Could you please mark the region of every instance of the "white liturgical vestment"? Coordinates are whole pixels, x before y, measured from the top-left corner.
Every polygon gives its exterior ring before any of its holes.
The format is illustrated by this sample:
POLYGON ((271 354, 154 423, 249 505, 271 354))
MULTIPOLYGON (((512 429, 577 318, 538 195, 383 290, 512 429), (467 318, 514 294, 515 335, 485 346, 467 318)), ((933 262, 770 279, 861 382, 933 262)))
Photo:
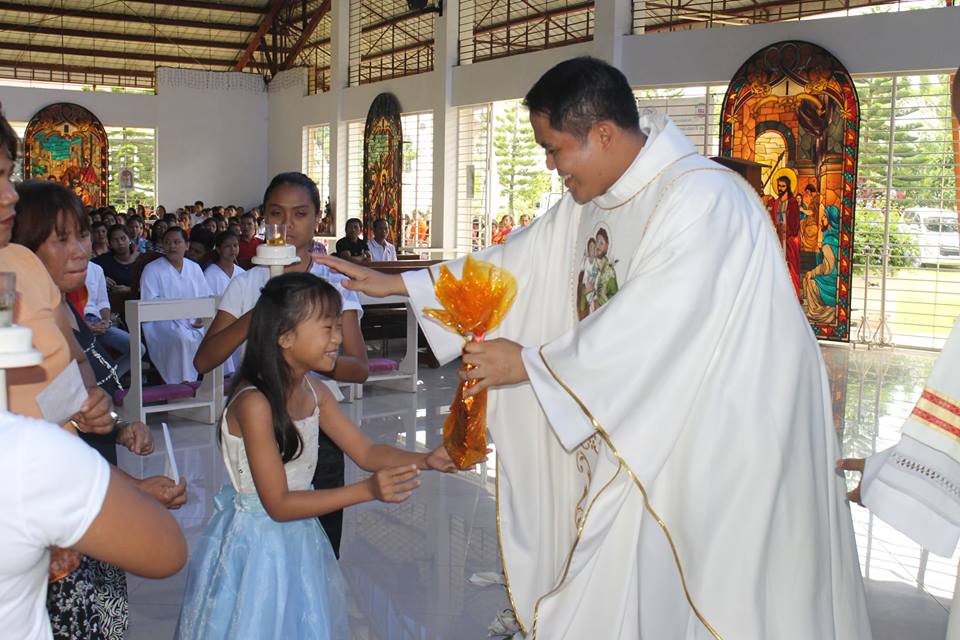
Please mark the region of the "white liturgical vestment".
MULTIPOLYGON (((147 322, 143 324, 143 332, 152 361, 165 382, 171 384, 196 380, 198 375, 193 365, 193 360, 204 334, 204 329, 195 327, 190 319, 147 322)), ((189 259, 184 258, 182 269, 178 272, 166 258, 159 258, 149 263, 143 270, 141 278, 141 300, 195 299, 212 296, 209 286, 198 264, 189 259)))
MULTIPOLYGON (((518 279, 518 295, 502 326, 488 336, 520 342, 530 382, 491 390, 487 422, 497 448, 498 520, 502 562, 511 601, 526 637, 544 640, 661 640, 715 638, 738 640, 854 640, 871 638, 844 484, 833 468, 839 452, 824 365, 816 341, 799 306, 768 217, 756 195, 740 177, 699 155, 678 128, 664 116, 643 116, 640 124, 649 141, 630 167, 608 191, 582 207, 568 195, 521 233, 475 256, 505 268, 518 279)), ((463 340, 424 316, 421 324, 437 358, 446 363, 459 355, 463 340)), ((437 306, 430 274, 424 271, 402 274, 417 311, 437 306)), ((462 260, 447 264, 459 276, 462 260)))

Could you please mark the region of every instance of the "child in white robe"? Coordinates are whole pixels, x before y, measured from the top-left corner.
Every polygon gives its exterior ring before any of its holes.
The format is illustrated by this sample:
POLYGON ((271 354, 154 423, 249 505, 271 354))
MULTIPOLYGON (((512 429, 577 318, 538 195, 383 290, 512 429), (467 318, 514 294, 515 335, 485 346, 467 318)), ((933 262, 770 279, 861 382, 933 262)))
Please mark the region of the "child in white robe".
MULTIPOLYGON (((186 234, 181 227, 172 227, 163 235, 164 256, 153 261, 144 268, 140 282, 142 300, 193 299, 212 296, 212 292, 198 264, 184 257, 187 244, 186 234)), ((151 359, 165 382, 170 384, 195 381, 199 375, 193 365, 193 358, 203 337, 203 324, 199 319, 185 320, 157 321, 144 323, 143 330, 151 359)))

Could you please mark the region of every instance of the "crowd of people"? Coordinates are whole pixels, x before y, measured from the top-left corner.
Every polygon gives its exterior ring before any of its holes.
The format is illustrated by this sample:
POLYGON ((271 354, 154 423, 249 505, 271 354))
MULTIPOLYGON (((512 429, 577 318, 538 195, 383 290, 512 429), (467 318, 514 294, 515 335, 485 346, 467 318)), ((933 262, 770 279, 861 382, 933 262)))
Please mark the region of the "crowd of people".
MULTIPOLYGON (((262 196, 262 223, 283 225, 299 259, 274 278, 265 267, 235 264, 255 235, 239 209, 208 210, 199 202, 175 214, 86 212, 74 194, 55 182, 11 184, 18 139, 0 116, 0 266, 17 275, 16 323, 31 329, 41 365, 9 371, 9 410, 0 417, 0 601, 4 634, 20 638, 121 638, 128 626, 124 570, 155 578, 177 572, 187 560, 184 536, 165 509, 183 505, 185 485, 163 477, 134 480, 115 469, 117 443, 143 456, 154 448, 147 426, 115 419, 110 395, 121 383, 106 336, 101 297, 87 314, 95 228, 107 299, 207 296, 223 286, 217 314, 207 329, 188 319, 147 332, 148 353, 163 375, 177 379, 204 374, 240 355, 230 394, 216 433, 229 479, 191 556, 176 638, 350 638, 345 584, 337 561, 344 507, 369 501, 402 502, 410 498, 423 471, 455 471, 445 448, 416 452, 373 443, 340 409, 328 381, 364 382, 369 372, 357 294, 409 296, 431 348, 442 363, 461 357, 464 403, 489 389, 484 416, 496 443, 500 556, 517 622, 533 637, 866 639, 871 633, 852 525, 834 463, 839 454, 824 365, 763 206, 746 182, 697 153, 678 127, 664 116, 638 114, 634 95, 622 72, 594 58, 575 58, 549 69, 524 97, 536 139, 569 189, 558 205, 529 227, 475 257, 514 274, 517 297, 492 336, 465 344, 461 336, 424 320, 423 309, 440 307, 434 284, 439 265, 398 274, 361 265, 387 253, 383 226, 365 243, 352 219, 334 257, 316 249, 314 238, 323 210, 317 185, 301 172, 275 175, 262 196), (41 393, 69 369, 83 380, 72 415, 47 423, 41 393), (350 486, 344 483, 343 454, 372 475, 350 486)), ((930 519, 930 500, 909 512, 937 534, 951 522, 930 519)), ((887 459, 891 465, 917 452, 907 440, 887 459)), ((959 528, 933 540, 950 553, 959 528)), ((442 266, 458 273, 475 258, 469 256, 442 266)), ((950 475, 928 474, 932 490, 950 475)), ((947 394, 929 402, 952 411, 947 394)), ((955 514, 956 496, 938 497, 955 514)), ((890 509, 908 514, 891 494, 890 509)))

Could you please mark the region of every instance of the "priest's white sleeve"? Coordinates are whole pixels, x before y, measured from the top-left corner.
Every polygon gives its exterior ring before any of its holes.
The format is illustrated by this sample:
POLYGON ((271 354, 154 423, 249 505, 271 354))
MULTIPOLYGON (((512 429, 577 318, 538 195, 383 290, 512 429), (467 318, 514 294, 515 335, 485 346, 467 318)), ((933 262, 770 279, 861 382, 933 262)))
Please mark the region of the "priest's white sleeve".
POLYGON ((434 293, 434 283, 430 267, 419 270, 405 272, 401 274, 421 328, 429 344, 434 355, 441 365, 447 364, 461 355, 464 344, 464 338, 439 323, 423 316, 423 309, 427 307, 440 308, 441 306, 434 293))
POLYGON ((529 381, 537 397, 538 401, 558 439, 566 450, 571 451, 588 438, 596 433, 594 427, 572 395, 558 385, 541 356, 539 347, 527 347, 522 350, 522 357, 529 381))

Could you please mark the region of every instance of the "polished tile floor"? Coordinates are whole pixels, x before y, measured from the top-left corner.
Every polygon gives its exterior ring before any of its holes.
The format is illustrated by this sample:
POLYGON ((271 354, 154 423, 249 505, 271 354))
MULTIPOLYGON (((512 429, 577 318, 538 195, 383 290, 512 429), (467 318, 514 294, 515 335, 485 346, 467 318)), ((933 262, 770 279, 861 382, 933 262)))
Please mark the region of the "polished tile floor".
MULTIPOLYGON (((476 586, 467 580, 475 573, 499 571, 492 457, 487 467, 454 476, 425 474, 423 484, 411 500, 399 505, 368 504, 347 510, 341 563, 350 588, 350 610, 356 640, 469 640, 486 638, 488 624, 509 604, 500 586, 476 586)), ((928 553, 856 505, 852 511, 874 633, 876 640, 943 640, 959 557, 941 558, 928 553)), ((891 446, 898 438, 900 425, 913 404, 934 361, 934 353, 824 346, 823 351, 831 381, 837 422, 845 455, 862 455, 891 446)), ((423 370, 417 395, 368 384, 364 399, 341 405, 371 438, 403 448, 435 447, 456 380, 455 369, 448 367, 423 370)), ((176 514, 192 544, 210 514, 213 497, 225 477, 211 426, 173 420, 174 449, 179 468, 189 481, 189 503, 176 514)), ((184 572, 161 582, 130 577, 131 619, 129 637, 135 640, 169 639, 172 635, 184 587, 184 572)), ((166 458, 157 432, 158 451, 143 460, 122 453, 120 466, 139 476, 165 472, 166 458)), ((348 465, 347 482, 359 480, 364 472, 348 465)))

